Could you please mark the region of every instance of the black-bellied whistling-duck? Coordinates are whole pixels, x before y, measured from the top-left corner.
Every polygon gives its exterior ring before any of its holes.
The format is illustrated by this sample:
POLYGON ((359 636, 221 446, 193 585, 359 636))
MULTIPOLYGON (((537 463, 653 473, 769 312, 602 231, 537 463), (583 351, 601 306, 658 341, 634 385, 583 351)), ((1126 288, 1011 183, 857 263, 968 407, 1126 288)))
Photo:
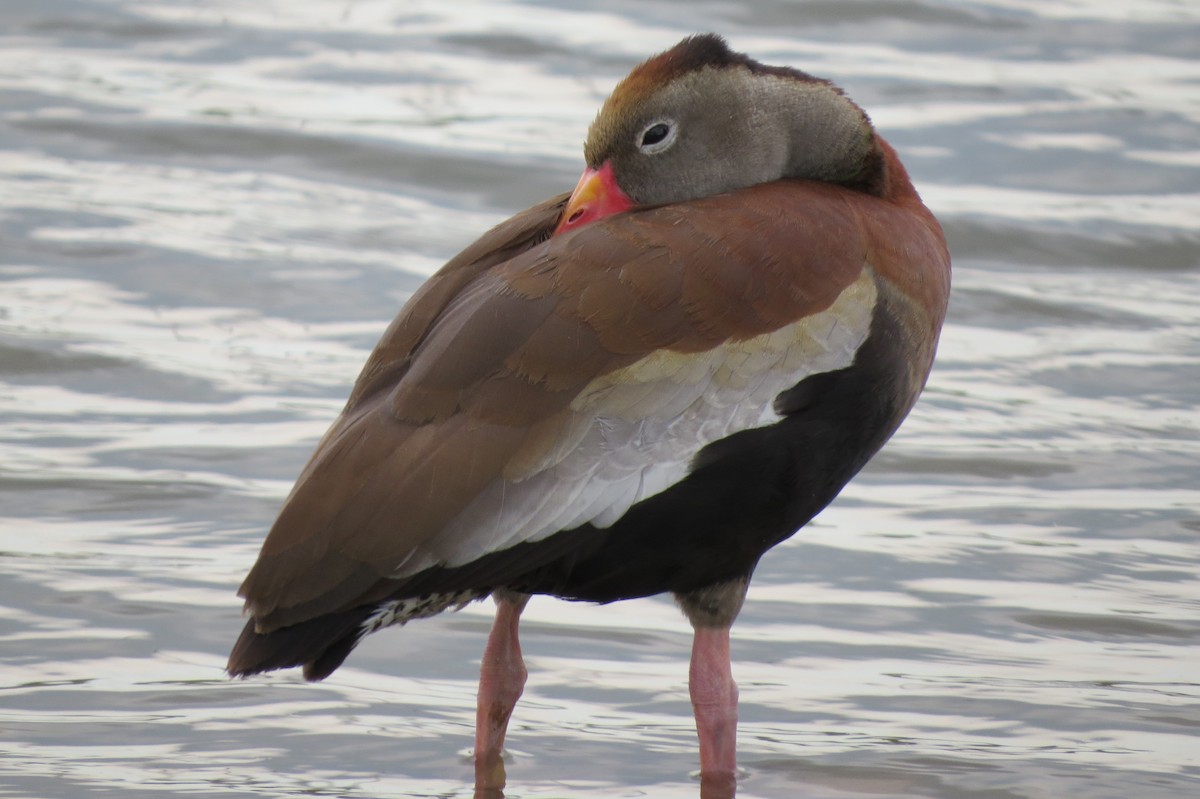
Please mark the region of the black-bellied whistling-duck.
POLYGON ((729 632, 759 558, 821 511, 893 433, 914 403, 930 370, 949 292, 950 261, 939 225, 920 200, 892 148, 875 132, 865 113, 832 84, 791 68, 766 66, 732 50, 716 35, 693 36, 639 66, 614 89, 591 127, 585 147, 587 168, 576 189, 518 214, 482 236, 428 280, 400 312, 370 357, 345 407, 301 474, 240 591, 251 616, 229 659, 233 676, 301 665, 310 681, 329 676, 364 636, 381 628, 432 615, 492 595, 499 609, 481 666, 475 751, 477 779, 484 788, 504 784, 500 753, 508 719, 527 678, 516 634, 519 616, 530 593, 599 603, 672 591, 695 630, 690 679, 704 777, 734 774, 737 690, 730 671, 729 632))

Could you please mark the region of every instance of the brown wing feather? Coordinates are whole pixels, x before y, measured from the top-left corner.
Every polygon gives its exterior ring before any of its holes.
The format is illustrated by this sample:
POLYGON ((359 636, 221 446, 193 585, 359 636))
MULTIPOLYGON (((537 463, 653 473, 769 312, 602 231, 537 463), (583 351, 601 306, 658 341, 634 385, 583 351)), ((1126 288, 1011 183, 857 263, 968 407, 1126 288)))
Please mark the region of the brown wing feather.
POLYGON ((407 367, 410 354, 453 298, 484 272, 547 239, 558 221, 569 195, 562 194, 519 213, 490 230, 448 262, 419 288, 385 332, 361 372, 347 404, 347 412, 380 388, 390 388, 407 367))
POLYGON ((659 349, 699 353, 727 340, 749 339, 825 309, 862 273, 872 237, 865 220, 887 201, 819 183, 779 182, 688 203, 620 215, 543 242, 562 199, 535 207, 494 230, 449 263, 414 296, 373 353, 344 412, 314 454, 285 505, 241 591, 262 632, 372 600, 390 574, 437 563, 440 530, 475 496, 516 462, 532 463, 566 434, 562 419, 573 398, 591 381, 659 349))

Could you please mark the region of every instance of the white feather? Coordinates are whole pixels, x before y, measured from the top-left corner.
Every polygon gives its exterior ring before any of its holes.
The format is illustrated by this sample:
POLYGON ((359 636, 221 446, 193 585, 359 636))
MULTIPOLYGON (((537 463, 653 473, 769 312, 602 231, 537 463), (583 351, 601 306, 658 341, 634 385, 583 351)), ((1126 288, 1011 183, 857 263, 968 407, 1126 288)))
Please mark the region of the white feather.
POLYGON ((405 564, 396 576, 411 574, 432 562, 458 567, 490 552, 545 538, 558 531, 590 523, 600 528, 613 525, 636 503, 665 490, 686 477, 692 459, 701 448, 733 433, 779 421, 772 404, 777 395, 810 375, 848 367, 868 334, 876 298, 876 285, 869 269, 844 291, 829 309, 770 333, 743 341, 731 341, 701 354, 656 351, 628 367, 595 379, 573 403, 571 417, 551 447, 531 464, 524 465, 516 479, 498 480, 478 495, 433 541, 428 555, 405 564))

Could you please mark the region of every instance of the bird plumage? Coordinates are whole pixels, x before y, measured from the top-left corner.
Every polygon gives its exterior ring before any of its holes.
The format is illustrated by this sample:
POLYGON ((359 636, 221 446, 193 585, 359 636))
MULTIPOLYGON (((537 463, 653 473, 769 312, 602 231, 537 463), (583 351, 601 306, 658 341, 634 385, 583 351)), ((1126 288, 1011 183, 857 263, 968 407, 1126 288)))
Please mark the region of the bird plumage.
POLYGON ((696 627, 730 624, 759 557, 816 515, 885 442, 915 402, 931 366, 949 289, 949 259, 941 232, 892 150, 837 88, 798 71, 759 65, 713 37, 694 37, 635 70, 607 103, 589 136, 589 167, 606 165, 632 210, 568 226, 565 195, 534 206, 488 232, 448 263, 413 296, 371 354, 343 411, 305 467, 241 589, 251 616, 230 658, 229 672, 238 676, 295 665, 317 680, 336 668, 365 633, 488 596, 538 593, 601 602, 674 591, 696 627), (705 89, 724 97, 744 86, 748 119, 706 120, 705 89), (748 154, 712 152, 749 136, 748 154))

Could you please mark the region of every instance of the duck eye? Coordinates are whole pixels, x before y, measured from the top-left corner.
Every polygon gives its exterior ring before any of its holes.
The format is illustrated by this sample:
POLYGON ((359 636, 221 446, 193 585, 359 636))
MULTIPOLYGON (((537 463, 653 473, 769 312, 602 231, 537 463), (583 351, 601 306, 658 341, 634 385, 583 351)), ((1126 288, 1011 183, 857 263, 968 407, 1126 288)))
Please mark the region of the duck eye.
POLYGON ((644 154, 656 154, 669 148, 675 142, 678 126, 673 120, 668 119, 653 122, 643 129, 639 140, 638 147, 644 154))
POLYGON ((653 125, 644 132, 641 142, 643 146, 650 146, 662 142, 668 135, 670 131, 669 126, 663 123, 658 123, 653 125))

